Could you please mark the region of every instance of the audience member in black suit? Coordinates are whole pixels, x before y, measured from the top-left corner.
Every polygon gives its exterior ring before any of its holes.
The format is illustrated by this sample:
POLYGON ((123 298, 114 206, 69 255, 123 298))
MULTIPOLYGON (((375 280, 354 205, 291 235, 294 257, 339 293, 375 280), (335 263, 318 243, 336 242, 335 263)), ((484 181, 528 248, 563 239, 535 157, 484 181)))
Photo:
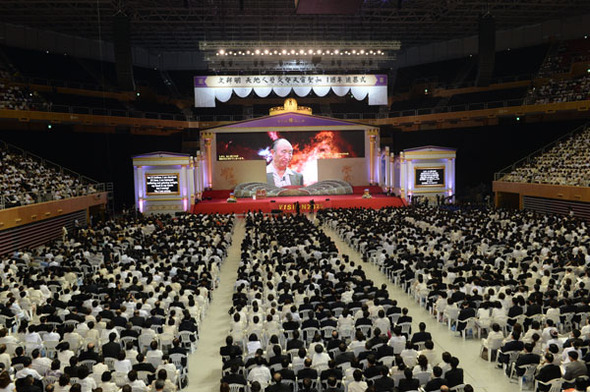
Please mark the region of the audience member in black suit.
POLYGON ((280 373, 276 372, 273 376, 274 384, 269 386, 265 388, 265 392, 292 392, 291 387, 291 386, 287 384, 282 382, 282 378, 280 373))
MULTIPOLYGON (((386 335, 382 332, 380 328, 375 328, 373 332, 373 336, 372 338, 368 340, 369 346, 371 349, 375 349, 375 346, 380 345, 385 345, 388 341, 388 339, 386 335)), ((379 311, 382 312, 382 310, 379 311)))
POLYGON ((331 339, 328 340, 326 350, 330 351, 340 346, 340 343, 344 342, 340 338, 337 330, 333 330, 331 335, 331 339))
POLYGON ((420 381, 413 377, 413 373, 411 369, 407 368, 404 371, 404 378, 399 380, 398 388, 398 392, 417 391, 420 385, 420 381))
POLYGON ((334 376, 333 378, 332 376, 328 378, 326 384, 327 384, 327 388, 323 391, 326 392, 342 392, 342 388, 340 387, 338 387, 338 381, 334 376))
POLYGON ((104 345, 103 345, 102 349, 103 357, 106 358, 117 358, 119 353, 121 350, 121 345, 114 341, 117 339, 117 335, 114 331, 109 334, 109 342, 104 345))
POLYGON ((128 322, 127 318, 123 316, 122 317, 123 312, 127 309, 123 306, 122 309, 117 309, 115 313, 115 317, 112 319, 113 323, 116 327, 121 327, 125 328, 128 322))
POLYGON ((287 351, 289 351, 293 349, 297 349, 301 348, 305 346, 305 343, 300 339, 300 334, 298 330, 294 330, 293 333, 293 339, 287 341, 287 351))
POLYGON ((290 358, 288 355, 284 355, 282 354, 282 350, 280 345, 277 344, 272 347, 272 351, 274 355, 269 359, 269 366, 276 364, 282 363, 284 361, 282 360, 287 360, 290 364, 290 358))
POLYGON ((469 305, 471 304, 467 301, 462 302, 462 308, 458 314, 457 331, 462 331, 466 328, 467 324, 466 320, 467 320, 476 316, 476 310, 469 305))
POLYGON ((308 378, 304 378, 302 382, 301 381, 300 386, 298 389, 299 392, 318 392, 318 390, 317 389, 312 387, 312 379, 308 378))
MULTIPOLYGON (((145 318, 140 316, 140 313, 138 309, 137 308, 134 312, 133 316, 129 319, 129 322, 131 322, 133 326, 139 326, 143 327, 143 326, 145 322, 145 318)), ((137 307, 140 307, 141 303, 139 303, 138 302, 137 307)))
POLYGON ((411 340, 412 344, 415 344, 420 342, 424 342, 430 340, 432 340, 432 337, 430 333, 426 331, 426 325, 424 322, 420 322, 419 325, 419 332, 414 333, 412 336, 411 340))
POLYGON ((328 363, 329 368, 321 372, 320 377, 321 380, 326 380, 330 377, 334 377, 340 381, 343 377, 342 371, 341 369, 336 367, 336 364, 334 360, 330 360, 328 363))
POLYGON ((520 333, 513 330, 510 336, 510 340, 509 340, 500 348, 500 352, 498 354, 498 359, 499 367, 501 367, 501 364, 508 364, 509 358, 509 352, 514 351, 521 351, 524 347, 524 343, 520 339, 520 333))
POLYGON ((25 360, 28 359, 26 358, 31 359, 30 357, 24 355, 24 349, 22 346, 18 346, 15 350, 15 355, 12 359, 11 361, 11 365, 13 366, 17 364, 22 364, 27 361, 25 360))
POLYGON ((295 372, 289 368, 290 363, 288 359, 284 359, 281 363, 282 367, 279 371, 283 380, 295 380, 296 378, 295 372))
POLYGON ((363 371, 365 379, 369 379, 379 375, 381 373, 380 370, 381 367, 377 365, 377 363, 376 358, 374 354, 370 354, 367 358, 367 368, 363 371))
MULTIPOLYGON (((554 354, 550 353, 545 354, 543 363, 541 368, 540 368, 534 378, 544 383, 547 383, 552 380, 556 379, 560 379, 562 375, 560 367, 554 364, 554 354)), ((550 390, 550 386, 539 385, 539 392, 546 392, 550 390)))
POLYGON ((69 366, 65 366, 64 369, 64 373, 68 375, 70 378, 73 377, 78 377, 78 372, 80 368, 78 365, 78 359, 75 355, 69 358, 69 366))
POLYGON ((381 377, 376 379, 373 384, 376 392, 391 392, 394 390, 395 382, 392 378, 388 376, 389 371, 388 371, 387 367, 383 366, 381 368, 381 377))
POLYGON ((133 370, 138 371, 136 372, 142 371, 146 371, 151 373, 153 373, 148 376, 148 383, 152 383, 155 378, 155 376, 156 368, 151 364, 152 363, 146 362, 145 357, 146 356, 141 353, 139 353, 136 357, 137 363, 133 366, 133 370))
POLYGON ((447 384, 447 380, 446 379, 442 377, 442 370, 443 369, 438 366, 434 366, 433 369, 433 375, 431 379, 427 383, 423 389, 427 392, 438 392, 440 389, 442 385, 446 385, 447 384))
POLYGON ((444 376, 448 380, 446 385, 450 388, 460 384, 463 384, 464 380, 463 369, 458 368, 459 363, 459 359, 456 357, 452 357, 450 361, 451 369, 446 372, 444 376))
POLYGON ((96 362, 100 362, 101 360, 100 356, 95 350, 95 346, 93 342, 87 344, 87 350, 81 352, 79 356, 79 361, 89 360, 93 360, 96 362))
POLYGON ((314 380, 318 378, 318 374, 316 369, 311 368, 312 362, 310 358, 306 358, 304 362, 304 368, 300 370, 299 371, 297 375, 298 379, 303 379, 308 378, 314 380))
POLYGON ((538 365, 541 359, 539 355, 533 353, 534 345, 531 343, 525 343, 524 346, 524 352, 519 354, 515 362, 516 374, 520 376, 524 375, 526 368, 525 370, 524 366, 533 364, 538 365))
MULTIPOLYGON (((175 354, 181 354, 185 356, 182 360, 181 363, 184 367, 187 363, 187 355, 188 351, 186 348, 182 347, 181 342, 179 338, 174 338, 172 342, 172 348, 169 349, 168 354, 168 355, 175 354)), ((241 348, 237 347, 237 349, 235 353, 230 353, 230 355, 234 355, 236 357, 240 357, 241 355, 241 348)))
MULTIPOLYGON (((407 308, 403 308, 402 310, 402 314, 399 318, 397 322, 398 325, 402 323, 411 323, 412 321, 412 317, 407 315, 409 311, 407 308)), ((412 332, 411 329, 410 327, 409 334, 413 333, 412 332)), ((409 336, 406 336, 406 338, 409 338, 409 336)))
POLYGON ((229 384, 235 384, 246 385, 247 381, 243 375, 239 373, 239 367, 237 364, 233 364, 230 368, 230 373, 225 375, 222 379, 221 382, 225 382, 229 384))
POLYGON ((308 319, 304 320, 301 325, 301 329, 303 330, 307 328, 315 328, 319 329, 320 328, 320 324, 318 320, 314 318, 314 312, 309 312, 308 319))
MULTIPOLYGON (((228 357, 232 355, 233 354, 234 356, 242 354, 242 350, 240 346, 234 344, 233 336, 229 335, 226 338, 226 345, 221 347, 220 348, 220 354, 222 357, 228 357)), ((223 358, 225 362, 226 359, 227 358, 223 358)))
POLYGON ((352 362, 355 358, 355 356, 353 352, 347 351, 347 347, 345 343, 340 343, 339 348, 339 352, 338 350, 335 354, 335 361, 336 365, 339 365, 343 363, 352 362))
POLYGON ((246 361, 245 367, 248 368, 253 365, 257 365, 258 358, 260 358, 262 362, 265 366, 268 366, 268 362, 264 356, 264 351, 260 348, 256 350, 254 357, 251 358, 246 361))
POLYGON ((283 323, 283 329, 286 331, 298 330, 300 325, 298 322, 293 320, 293 317, 291 313, 287 313, 285 317, 287 321, 283 323))
POLYGON ((508 309, 507 316, 509 318, 507 322, 509 325, 513 326, 516 322, 513 318, 518 316, 524 314, 524 310, 523 309, 520 305, 521 301, 524 301, 522 297, 520 296, 515 296, 512 298, 512 302, 513 306, 512 306, 508 309))

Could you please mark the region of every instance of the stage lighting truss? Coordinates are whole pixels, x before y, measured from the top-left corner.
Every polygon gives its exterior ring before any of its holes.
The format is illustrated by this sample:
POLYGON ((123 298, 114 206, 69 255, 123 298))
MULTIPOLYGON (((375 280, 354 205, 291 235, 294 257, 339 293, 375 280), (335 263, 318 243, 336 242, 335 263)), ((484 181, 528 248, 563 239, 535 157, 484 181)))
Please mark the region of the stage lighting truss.
POLYGON ((396 53, 401 47, 400 41, 328 41, 308 43, 271 41, 267 42, 233 41, 201 41, 199 47, 209 65, 209 69, 214 71, 231 70, 261 70, 289 72, 307 72, 332 70, 355 69, 369 71, 382 68, 384 64, 396 60, 396 53))
POLYGON ((199 50, 205 53, 205 58, 209 61, 215 57, 236 58, 251 58, 256 60, 272 58, 291 59, 310 59, 320 57, 348 60, 349 58, 378 59, 378 61, 388 61, 395 60, 395 52, 401 48, 401 41, 317 41, 305 43, 300 42, 278 41, 257 42, 245 41, 200 41, 199 50))

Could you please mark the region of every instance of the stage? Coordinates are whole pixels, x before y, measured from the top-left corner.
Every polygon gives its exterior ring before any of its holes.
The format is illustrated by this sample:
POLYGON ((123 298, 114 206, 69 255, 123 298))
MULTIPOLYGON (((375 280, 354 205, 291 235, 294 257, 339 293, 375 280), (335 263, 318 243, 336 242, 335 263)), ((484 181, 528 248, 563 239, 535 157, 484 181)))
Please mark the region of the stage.
MULTIPOLYGON (((265 213, 278 212, 291 213, 295 213, 297 208, 295 203, 299 203, 300 212, 309 212, 311 209, 311 201, 313 200, 314 210, 332 208, 368 208, 377 209, 385 207, 401 207, 407 205, 406 201, 398 197, 387 196, 384 194, 378 194, 370 193, 374 196, 368 199, 362 198, 362 193, 358 193, 357 189, 362 187, 355 187, 355 193, 348 195, 337 195, 294 197, 276 197, 256 200, 250 199, 239 199, 234 203, 226 202, 230 192, 218 191, 210 191, 209 195, 214 195, 218 197, 209 196, 212 200, 205 200, 193 205, 191 211, 194 213, 232 213, 241 214, 251 211, 261 211, 265 213)), ((371 187, 372 191, 377 187, 371 187)))

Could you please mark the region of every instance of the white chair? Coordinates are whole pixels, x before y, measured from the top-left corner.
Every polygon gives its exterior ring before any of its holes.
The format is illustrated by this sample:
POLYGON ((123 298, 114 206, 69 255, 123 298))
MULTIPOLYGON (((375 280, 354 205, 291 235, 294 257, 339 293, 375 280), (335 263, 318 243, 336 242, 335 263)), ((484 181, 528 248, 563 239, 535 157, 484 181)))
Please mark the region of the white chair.
POLYGON ((175 365, 177 369, 181 369, 184 367, 182 363, 187 361, 187 355, 178 353, 174 353, 176 354, 170 354, 169 357, 171 362, 175 365))
POLYGON ((393 356, 386 356, 384 357, 383 357, 379 360, 382 362, 383 366, 386 366, 387 368, 391 368, 395 359, 395 357, 393 356))
POLYGON ((464 320, 457 322, 464 323, 465 323, 465 328, 461 330, 461 335, 463 339, 464 340, 465 340, 468 332, 470 329, 472 332, 472 337, 473 335, 473 330, 475 327, 475 323, 476 319, 475 317, 471 317, 464 320))
POLYGON ((189 349, 191 353, 194 351, 194 343, 196 343, 196 336, 193 332, 189 331, 180 331, 179 334, 179 338, 182 346, 185 348, 189 349), (192 341, 193 338, 195 338, 195 342, 192 341))
POLYGON ((319 329, 314 327, 307 327, 309 328, 304 328, 302 331, 303 336, 308 346, 312 341, 316 333, 319 333, 319 329))
POLYGON ((556 378, 558 379, 549 380, 548 382, 544 382, 537 380, 535 380, 535 385, 534 390, 537 391, 540 385, 546 386, 550 386, 548 392, 561 392, 563 380, 560 378, 556 378))
POLYGON ((492 358, 494 353, 495 353, 499 350, 502 345, 503 338, 499 338, 497 339, 482 339, 482 345, 480 351, 480 358, 483 353, 484 349, 487 349, 488 353, 488 362, 492 362, 492 358))
POLYGON ((536 364, 529 364, 531 365, 526 365, 522 367, 525 369, 525 373, 522 376, 518 377, 519 384, 520 390, 521 391, 523 390, 524 384, 529 384, 534 387, 534 381, 535 381, 534 377, 538 365, 536 364))
POLYGON ((88 369, 91 374, 94 364, 96 364, 96 360, 92 359, 88 359, 79 362, 79 366, 84 366, 88 369))
POLYGON ((45 356, 49 358, 54 359, 56 354, 56 346, 60 343, 57 341, 43 341, 43 346, 45 350, 45 356))
POLYGON ((448 389, 450 390, 448 391, 455 392, 464 392, 464 387, 465 389, 466 384, 460 384, 448 389))
POLYGON ((407 337, 409 336, 411 329, 411 322, 403 322, 405 323, 400 323, 395 326, 397 326, 401 327, 402 331, 402 334, 406 336, 407 337))
POLYGON ((54 376, 45 376, 42 381, 43 381, 44 390, 46 389, 47 385, 53 384, 58 382, 59 378, 60 377, 54 376))
POLYGON ((414 374, 414 377, 420 381, 420 385, 423 386, 431 379, 432 373, 427 371, 421 371, 423 372, 418 372, 414 374))
POLYGON ((241 384, 229 384, 230 392, 245 392, 246 390, 246 386, 241 384))
POLYGON ((145 370, 140 370, 142 371, 137 371, 138 379, 141 380, 148 385, 148 378, 151 376, 153 376, 153 373, 145 370))
POLYGON ((110 371, 112 371, 114 370, 114 366, 116 359, 111 357, 106 357, 104 358, 104 362, 108 367, 110 371))

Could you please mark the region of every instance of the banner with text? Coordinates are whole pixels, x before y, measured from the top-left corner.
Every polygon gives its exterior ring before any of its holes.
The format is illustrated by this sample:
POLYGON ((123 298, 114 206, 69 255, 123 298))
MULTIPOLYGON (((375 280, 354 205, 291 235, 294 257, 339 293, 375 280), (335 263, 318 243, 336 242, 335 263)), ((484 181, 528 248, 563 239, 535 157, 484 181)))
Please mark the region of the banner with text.
POLYGON ((368 96, 369 105, 387 105, 387 75, 382 74, 374 75, 367 75, 360 74, 356 75, 238 75, 194 76, 195 107, 215 107, 215 99, 226 103, 234 93, 241 98, 247 97, 252 91, 260 97, 264 98, 272 92, 281 97, 285 97, 293 91, 298 97, 306 97, 312 90, 318 96, 323 97, 331 91, 340 97, 350 93, 358 100, 363 100, 368 96))

